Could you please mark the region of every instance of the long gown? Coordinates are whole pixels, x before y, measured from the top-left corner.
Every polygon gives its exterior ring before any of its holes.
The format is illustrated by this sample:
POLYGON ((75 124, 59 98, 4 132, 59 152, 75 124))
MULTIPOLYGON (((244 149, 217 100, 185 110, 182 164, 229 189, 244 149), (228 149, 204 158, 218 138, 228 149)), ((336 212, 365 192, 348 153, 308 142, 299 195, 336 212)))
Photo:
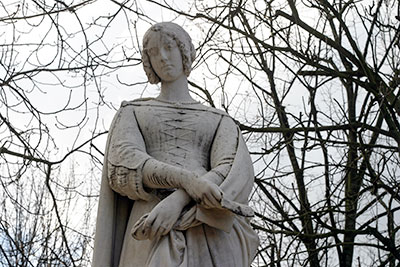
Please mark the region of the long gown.
POLYGON ((239 129, 231 118, 225 113, 216 109, 207 107, 198 103, 176 104, 164 102, 154 99, 142 99, 123 103, 111 126, 106 151, 97 221, 93 267, 171 266, 188 267, 213 266, 218 267, 243 267, 250 266, 258 245, 258 238, 246 218, 221 209, 206 209, 193 202, 186 206, 179 219, 170 233, 158 239, 148 240, 139 240, 138 233, 132 232, 136 223, 144 218, 158 202, 170 194, 173 190, 151 190, 144 187, 141 179, 141 170, 146 161, 151 158, 170 165, 195 172, 200 176, 205 175, 218 184, 226 197, 239 203, 246 204, 253 185, 253 172, 252 163, 239 129), (114 183, 119 173, 115 170, 120 166, 136 171, 135 181, 130 181, 131 187, 129 198, 121 195, 114 183))

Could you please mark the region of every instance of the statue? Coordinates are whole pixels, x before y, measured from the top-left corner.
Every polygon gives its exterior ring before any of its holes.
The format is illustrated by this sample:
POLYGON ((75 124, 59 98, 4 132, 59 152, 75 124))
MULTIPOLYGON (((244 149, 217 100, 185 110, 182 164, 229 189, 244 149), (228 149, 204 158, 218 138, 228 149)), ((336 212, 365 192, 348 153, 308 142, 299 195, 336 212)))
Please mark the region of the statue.
POLYGON ((191 266, 243 267, 250 266, 258 245, 258 237, 250 225, 247 216, 252 216, 252 211, 247 205, 254 177, 251 159, 238 127, 226 113, 203 105, 192 99, 189 93, 187 77, 190 73, 195 51, 189 35, 179 26, 169 21, 153 25, 146 33, 143 40, 143 65, 150 83, 161 83, 161 91, 158 97, 123 102, 111 125, 107 142, 96 227, 93 267, 176 266, 184 267, 191 266))

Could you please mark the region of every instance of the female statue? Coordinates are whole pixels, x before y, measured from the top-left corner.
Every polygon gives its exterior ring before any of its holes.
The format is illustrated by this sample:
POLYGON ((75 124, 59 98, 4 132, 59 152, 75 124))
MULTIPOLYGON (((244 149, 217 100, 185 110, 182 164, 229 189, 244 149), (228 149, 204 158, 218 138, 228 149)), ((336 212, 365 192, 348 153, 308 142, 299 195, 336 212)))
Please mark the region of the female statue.
POLYGON ((164 22, 152 26, 146 33, 143 40, 143 65, 150 83, 162 82, 159 97, 123 102, 111 125, 106 149, 96 230, 93 267, 175 266, 186 267, 214 266, 219 267, 250 267, 258 244, 258 238, 244 215, 249 215, 248 199, 253 183, 253 172, 252 163, 240 131, 234 122, 226 113, 203 105, 193 100, 189 94, 187 77, 190 73, 195 51, 189 35, 177 24, 164 22))

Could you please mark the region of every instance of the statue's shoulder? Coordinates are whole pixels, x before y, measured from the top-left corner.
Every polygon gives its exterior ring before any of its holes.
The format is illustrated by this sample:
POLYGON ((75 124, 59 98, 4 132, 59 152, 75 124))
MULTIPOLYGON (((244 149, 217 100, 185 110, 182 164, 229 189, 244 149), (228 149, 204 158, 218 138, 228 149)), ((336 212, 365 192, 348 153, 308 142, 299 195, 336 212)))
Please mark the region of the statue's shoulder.
POLYGON ((150 101, 154 99, 149 97, 147 98, 142 98, 126 101, 122 101, 121 106, 121 108, 129 106, 141 106, 141 105, 149 103, 150 101))
POLYGON ((231 118, 230 115, 226 112, 220 109, 218 109, 214 107, 207 106, 203 104, 199 104, 203 110, 207 111, 211 113, 217 114, 222 116, 231 118))
POLYGON ((221 122, 227 127, 233 130, 237 128, 238 126, 238 122, 225 111, 220 109, 214 108, 216 107, 211 107, 203 105, 204 109, 205 107, 209 113, 212 113, 220 117, 221 118, 221 122))

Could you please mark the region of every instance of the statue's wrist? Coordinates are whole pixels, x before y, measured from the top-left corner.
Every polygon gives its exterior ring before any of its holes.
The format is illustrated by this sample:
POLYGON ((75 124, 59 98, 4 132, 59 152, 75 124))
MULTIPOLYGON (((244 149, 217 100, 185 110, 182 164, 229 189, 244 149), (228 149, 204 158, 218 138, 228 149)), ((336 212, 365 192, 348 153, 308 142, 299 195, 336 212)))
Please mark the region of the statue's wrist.
POLYGON ((177 207, 178 208, 183 209, 191 200, 190 196, 186 193, 186 191, 182 189, 179 189, 174 192, 168 197, 170 201, 174 203, 177 207))
POLYGON ((189 174, 191 175, 188 175, 181 180, 181 188, 185 190, 187 192, 189 192, 193 190, 193 188, 197 182, 197 178, 198 178, 196 174, 192 173, 189 174))

